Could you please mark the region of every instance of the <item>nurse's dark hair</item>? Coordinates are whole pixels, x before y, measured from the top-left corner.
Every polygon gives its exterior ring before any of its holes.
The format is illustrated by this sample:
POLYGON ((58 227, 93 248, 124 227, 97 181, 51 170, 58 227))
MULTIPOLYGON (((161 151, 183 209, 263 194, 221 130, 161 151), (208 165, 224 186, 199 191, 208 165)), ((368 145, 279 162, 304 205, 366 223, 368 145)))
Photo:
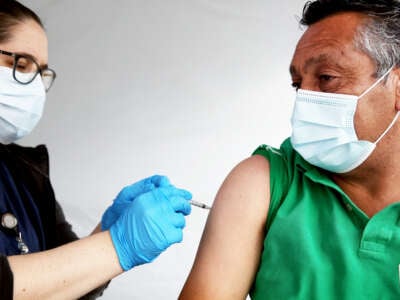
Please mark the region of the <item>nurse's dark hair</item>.
POLYGON ((25 21, 29 20, 33 20, 43 28, 43 25, 39 17, 31 10, 17 1, 13 0, 0 0, 0 43, 5 42, 12 38, 12 29, 19 24, 25 21))
POLYGON ((308 26, 313 24, 329 16, 343 12, 355 12, 364 14, 369 17, 365 21, 359 28, 355 38, 355 46, 370 57, 376 63, 376 77, 382 76, 391 66, 400 66, 400 0, 317 0, 307 2, 304 7, 300 24, 308 26))

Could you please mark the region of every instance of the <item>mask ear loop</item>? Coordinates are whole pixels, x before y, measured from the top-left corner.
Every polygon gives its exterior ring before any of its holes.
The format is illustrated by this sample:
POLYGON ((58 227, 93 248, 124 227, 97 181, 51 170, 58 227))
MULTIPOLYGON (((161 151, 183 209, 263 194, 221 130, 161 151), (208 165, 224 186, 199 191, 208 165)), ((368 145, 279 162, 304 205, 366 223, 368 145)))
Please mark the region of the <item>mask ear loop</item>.
POLYGON ((358 99, 362 98, 364 96, 379 84, 392 70, 394 67, 393 65, 387 72, 372 85, 359 96, 358 99))
MULTIPOLYGON (((387 133, 393 126, 399 117, 400 113, 400 111, 398 111, 392 121, 386 129, 374 143, 376 145, 387 133)), ((360 98, 370 91, 373 88, 380 82, 391 72, 394 67, 393 65, 384 75, 369 88, 360 96, 360 98)))
POLYGON ((393 126, 397 120, 400 114, 400 111, 398 111, 390 124, 387 128, 381 135, 374 143, 376 145, 386 134, 393 126))

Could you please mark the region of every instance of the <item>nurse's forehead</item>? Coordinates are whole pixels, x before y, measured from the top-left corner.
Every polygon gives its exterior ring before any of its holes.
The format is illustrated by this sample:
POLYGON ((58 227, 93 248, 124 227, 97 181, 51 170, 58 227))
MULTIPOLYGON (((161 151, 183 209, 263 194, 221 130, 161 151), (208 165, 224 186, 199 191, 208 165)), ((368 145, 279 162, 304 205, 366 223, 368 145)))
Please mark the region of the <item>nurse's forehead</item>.
POLYGON ((27 55, 31 57, 41 65, 47 65, 48 59, 48 43, 47 36, 43 28, 39 24, 32 20, 28 20, 19 23, 11 28, 11 39, 0 44, 0 49, 21 54, 27 55))

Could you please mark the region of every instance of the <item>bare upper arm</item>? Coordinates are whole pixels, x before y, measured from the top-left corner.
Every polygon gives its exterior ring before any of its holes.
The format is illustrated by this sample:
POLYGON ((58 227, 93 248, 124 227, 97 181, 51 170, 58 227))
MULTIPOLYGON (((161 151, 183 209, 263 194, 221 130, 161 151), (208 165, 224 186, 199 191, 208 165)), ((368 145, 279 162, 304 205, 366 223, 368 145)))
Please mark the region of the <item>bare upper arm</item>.
POLYGON ((193 267, 181 293, 180 299, 244 299, 249 291, 258 267, 265 231, 265 226, 269 203, 269 163, 264 157, 256 155, 241 162, 232 170, 223 183, 218 192, 206 224, 193 267))

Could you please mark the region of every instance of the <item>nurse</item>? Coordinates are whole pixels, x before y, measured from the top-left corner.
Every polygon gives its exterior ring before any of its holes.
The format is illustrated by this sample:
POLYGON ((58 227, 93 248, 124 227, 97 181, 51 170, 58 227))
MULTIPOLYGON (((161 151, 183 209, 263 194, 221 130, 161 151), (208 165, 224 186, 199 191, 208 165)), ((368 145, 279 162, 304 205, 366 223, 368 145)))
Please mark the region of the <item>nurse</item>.
POLYGON ((101 223, 90 236, 80 240, 72 230, 55 198, 49 179, 48 153, 44 145, 33 148, 22 147, 12 143, 31 132, 40 119, 47 94, 57 74, 48 67, 48 41, 40 19, 34 12, 14 0, 0 0, 0 222, 0 299, 78 299, 93 299, 100 295, 109 281, 120 274, 138 265, 150 262, 171 245, 181 241, 185 218, 191 211, 189 202, 191 195, 188 191, 174 187, 166 177, 157 175, 144 179, 121 190, 110 207, 104 212, 101 223))

